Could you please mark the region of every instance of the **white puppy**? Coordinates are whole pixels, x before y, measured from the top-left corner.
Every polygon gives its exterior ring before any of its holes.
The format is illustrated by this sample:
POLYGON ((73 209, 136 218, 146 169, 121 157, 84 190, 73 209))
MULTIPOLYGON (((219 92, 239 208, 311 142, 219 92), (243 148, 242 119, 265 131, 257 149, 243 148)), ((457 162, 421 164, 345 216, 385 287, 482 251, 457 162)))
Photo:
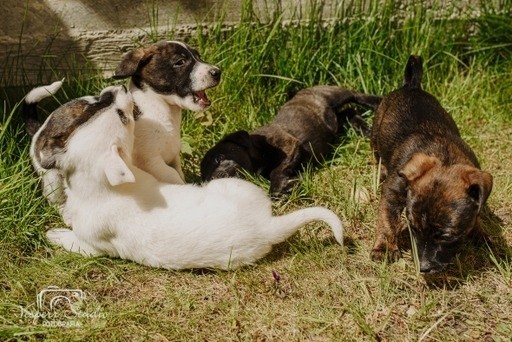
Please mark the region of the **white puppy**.
POLYGON ((281 216, 272 216, 270 200, 262 189, 247 181, 230 178, 215 180, 204 186, 188 185, 173 185, 159 182, 152 176, 133 165, 131 158, 134 141, 134 120, 132 114, 132 96, 122 87, 111 87, 104 90, 96 103, 83 105, 79 125, 71 125, 65 134, 61 135, 63 148, 52 153, 50 148, 42 152, 43 163, 53 163, 66 178, 66 207, 73 229, 55 229, 48 231, 47 236, 54 243, 63 246, 66 250, 79 252, 85 255, 106 255, 132 260, 145 265, 170 269, 199 268, 211 268, 231 269, 254 262, 268 253, 273 245, 283 241, 296 232, 299 227, 311 221, 322 220, 330 225, 337 241, 341 244, 343 239, 343 229, 341 221, 332 211, 321 207, 303 209, 281 216))

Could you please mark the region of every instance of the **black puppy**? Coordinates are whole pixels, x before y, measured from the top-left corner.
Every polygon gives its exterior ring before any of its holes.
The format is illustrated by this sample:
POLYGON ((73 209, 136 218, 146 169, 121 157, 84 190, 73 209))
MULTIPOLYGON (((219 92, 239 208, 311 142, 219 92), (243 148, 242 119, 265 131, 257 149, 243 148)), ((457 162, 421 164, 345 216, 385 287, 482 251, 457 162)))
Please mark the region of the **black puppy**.
POLYGON ((270 180, 270 192, 275 195, 289 192, 293 185, 295 177, 300 166, 305 163, 315 161, 321 161, 331 150, 331 145, 342 130, 348 119, 360 126, 362 121, 354 109, 345 106, 352 104, 357 104, 368 108, 375 109, 381 101, 381 97, 355 92, 335 86, 315 86, 300 91, 280 109, 277 115, 272 122, 255 130, 251 133, 244 131, 238 131, 225 137, 206 153, 201 163, 201 178, 206 181, 216 178, 237 176, 241 170, 256 174, 260 174, 270 180))
POLYGON ((400 223, 404 208, 412 231, 416 239, 421 272, 438 272, 451 262, 459 247, 464 244, 468 237, 478 232, 478 221, 479 215, 492 189, 492 175, 481 170, 476 156, 469 146, 462 140, 455 121, 432 95, 422 90, 421 86, 422 70, 422 59, 418 56, 410 56, 405 71, 403 86, 384 97, 376 112, 372 129, 371 143, 377 160, 381 160, 384 172, 375 243, 371 255, 372 260, 381 260, 386 257, 394 262, 401 256, 398 246, 398 236, 403 227, 400 223))

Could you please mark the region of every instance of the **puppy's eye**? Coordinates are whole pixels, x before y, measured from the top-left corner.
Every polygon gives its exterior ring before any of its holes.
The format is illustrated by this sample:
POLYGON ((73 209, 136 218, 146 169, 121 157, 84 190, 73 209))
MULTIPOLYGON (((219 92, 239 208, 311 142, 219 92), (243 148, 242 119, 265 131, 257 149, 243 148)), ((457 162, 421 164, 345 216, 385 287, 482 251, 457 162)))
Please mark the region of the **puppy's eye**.
POLYGON ((216 156, 214 160, 216 164, 220 164, 224 159, 225 161, 225 156, 222 154, 220 154, 216 156))
POLYGON ((434 231, 433 235, 434 239, 438 240, 441 239, 443 234, 438 228, 434 227, 434 231))
POLYGON ((456 236, 444 236, 439 240, 438 241, 446 245, 453 245, 458 243, 460 239, 460 237, 456 236))
POLYGON ((184 58, 182 58, 180 59, 173 64, 173 67, 179 67, 185 65, 186 61, 184 58))
POLYGON ((459 239, 459 237, 448 233, 444 233, 441 229, 437 228, 433 235, 434 239, 439 242, 441 243, 450 244, 457 242, 459 239))

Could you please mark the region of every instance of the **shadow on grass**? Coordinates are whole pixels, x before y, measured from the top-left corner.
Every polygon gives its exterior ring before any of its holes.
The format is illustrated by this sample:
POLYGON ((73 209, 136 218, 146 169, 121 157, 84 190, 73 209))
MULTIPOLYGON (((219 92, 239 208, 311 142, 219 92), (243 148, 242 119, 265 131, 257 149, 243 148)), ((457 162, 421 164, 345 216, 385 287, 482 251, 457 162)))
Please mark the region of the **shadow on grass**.
MULTIPOLYGON (((300 253, 306 254, 309 253, 313 253, 315 250, 325 248, 331 246, 339 246, 341 254, 341 247, 333 237, 326 238, 317 240, 310 243, 302 241, 299 237, 293 237, 283 242, 275 245, 274 245, 268 254, 254 263, 254 265, 258 265, 260 263, 275 263, 293 254, 300 253)), ((199 268, 195 269, 187 269, 186 272, 198 276, 204 276, 217 275, 215 274, 230 272, 225 270, 210 268, 199 268)), ((238 268, 243 270, 250 269, 253 265, 248 265, 238 268)), ((346 237, 345 239, 345 247, 348 243, 346 237)), ((352 240, 351 244, 355 246, 352 240)))
POLYGON ((284 242, 274 245, 271 252, 261 259, 271 263, 278 261, 290 255, 299 253, 304 254, 315 253, 315 251, 331 247, 339 248, 340 254, 350 243, 352 246, 353 242, 348 242, 346 236, 344 239, 344 246, 340 246, 337 242, 334 237, 323 238, 321 239, 316 237, 314 241, 312 240, 304 241, 297 236, 289 239, 284 242))

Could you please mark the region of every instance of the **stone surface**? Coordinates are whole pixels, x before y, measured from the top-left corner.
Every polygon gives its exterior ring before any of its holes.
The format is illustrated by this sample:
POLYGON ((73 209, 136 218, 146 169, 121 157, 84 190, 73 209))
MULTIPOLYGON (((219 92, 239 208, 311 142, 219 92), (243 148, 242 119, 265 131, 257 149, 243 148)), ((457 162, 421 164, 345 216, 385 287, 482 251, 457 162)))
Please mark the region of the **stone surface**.
MULTIPOLYGON (((242 1, 192 0, 169 1, 109 0, 44 0, 34 1, 2 0, 0 7, 7 20, 0 20, 0 85, 32 85, 49 82, 61 77, 71 70, 79 70, 81 75, 100 70, 107 75, 111 74, 123 53, 135 46, 147 43, 155 39, 181 39, 193 33, 199 25, 204 26, 219 20, 221 15, 228 26, 234 24, 240 20, 242 1)), ((254 1, 253 6, 261 18, 268 17, 275 7, 275 2, 254 1)), ((285 13, 306 1, 282 1, 285 13)))

